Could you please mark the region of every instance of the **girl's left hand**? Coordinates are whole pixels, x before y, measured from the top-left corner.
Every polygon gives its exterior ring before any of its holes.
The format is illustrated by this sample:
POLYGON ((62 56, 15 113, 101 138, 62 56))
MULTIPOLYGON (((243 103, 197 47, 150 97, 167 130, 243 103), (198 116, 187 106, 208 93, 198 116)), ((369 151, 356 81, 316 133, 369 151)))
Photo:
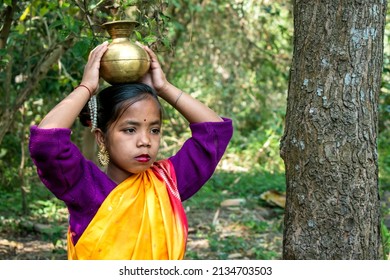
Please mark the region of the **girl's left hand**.
POLYGON ((98 46, 90 52, 87 64, 85 65, 83 77, 81 83, 82 84, 88 87, 91 91, 93 93, 96 91, 99 85, 99 74, 100 62, 102 57, 106 51, 108 47, 108 42, 104 42, 98 46))
POLYGON ((142 82, 149 85, 154 88, 157 92, 161 91, 163 88, 167 86, 168 82, 156 55, 150 48, 146 46, 140 45, 148 54, 150 58, 150 68, 148 72, 141 78, 140 82, 142 82))

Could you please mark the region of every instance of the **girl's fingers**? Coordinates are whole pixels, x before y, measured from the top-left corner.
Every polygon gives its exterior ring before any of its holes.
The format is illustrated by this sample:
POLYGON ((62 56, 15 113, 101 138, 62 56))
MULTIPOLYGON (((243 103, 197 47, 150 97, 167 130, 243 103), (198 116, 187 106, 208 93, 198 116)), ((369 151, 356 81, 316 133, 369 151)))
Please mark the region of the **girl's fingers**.
POLYGON ((99 58, 100 59, 103 55, 106 50, 107 50, 108 43, 106 40, 105 42, 97 46, 91 51, 89 55, 88 60, 99 58))
POLYGON ((158 62, 157 56, 155 54, 148 46, 143 45, 137 41, 135 43, 142 48, 147 52, 151 60, 151 62, 158 62))
POLYGON ((151 59, 152 64, 154 62, 158 62, 157 56, 156 55, 149 47, 145 46, 144 47, 145 51, 148 53, 151 59))
POLYGON ((138 41, 134 41, 136 42, 134 43, 142 48, 145 48, 145 45, 144 45, 138 41))
POLYGON ((89 55, 87 63, 85 66, 82 81, 83 84, 87 85, 90 89, 94 91, 97 89, 99 80, 99 74, 100 62, 102 57, 107 50, 108 42, 104 42, 103 44, 99 45, 92 50, 89 55))

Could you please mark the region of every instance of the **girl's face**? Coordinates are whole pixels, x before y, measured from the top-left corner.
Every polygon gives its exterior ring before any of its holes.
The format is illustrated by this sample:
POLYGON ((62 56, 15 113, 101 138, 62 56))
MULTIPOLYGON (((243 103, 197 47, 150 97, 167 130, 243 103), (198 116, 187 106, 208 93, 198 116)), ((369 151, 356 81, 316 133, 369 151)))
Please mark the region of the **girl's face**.
POLYGON ((160 136, 161 126, 160 109, 157 101, 150 97, 136 102, 127 108, 120 116, 121 117, 109 127, 105 141, 106 148, 110 156, 110 161, 107 167, 107 173, 109 177, 119 184, 121 182, 127 178, 132 174, 142 172, 148 169, 156 160, 159 149, 161 134, 160 136))

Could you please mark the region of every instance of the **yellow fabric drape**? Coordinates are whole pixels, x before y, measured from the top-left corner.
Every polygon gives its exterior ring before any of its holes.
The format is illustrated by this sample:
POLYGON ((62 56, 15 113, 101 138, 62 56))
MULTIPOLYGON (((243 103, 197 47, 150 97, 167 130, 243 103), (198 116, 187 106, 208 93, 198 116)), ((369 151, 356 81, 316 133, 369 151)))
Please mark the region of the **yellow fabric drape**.
POLYGON ((165 160, 154 164, 152 168, 142 173, 133 175, 117 186, 107 197, 74 247, 69 230, 68 235, 68 259, 75 260, 79 259, 136 260, 143 260, 184 259, 187 235, 187 222, 184 210, 182 206, 176 184, 173 167, 169 161, 165 160))

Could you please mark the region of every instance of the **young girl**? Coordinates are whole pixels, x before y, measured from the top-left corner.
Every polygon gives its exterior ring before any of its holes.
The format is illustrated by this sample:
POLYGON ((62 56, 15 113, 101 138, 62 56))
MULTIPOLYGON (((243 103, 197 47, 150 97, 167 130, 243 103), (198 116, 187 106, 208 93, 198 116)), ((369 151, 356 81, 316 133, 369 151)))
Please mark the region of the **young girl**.
POLYGON ((151 59, 150 71, 142 79, 142 83, 127 84, 110 86, 92 98, 91 105, 92 124, 99 149, 98 159, 105 168, 103 170, 85 158, 77 147, 70 139, 72 125, 84 107, 98 88, 100 59, 107 49, 107 43, 103 43, 91 51, 80 85, 46 115, 39 125, 31 127, 30 153, 42 181, 53 194, 65 203, 69 211, 68 248, 68 259, 184 259, 187 236, 187 222, 184 210, 181 202, 193 196, 211 176, 224 153, 233 133, 232 123, 231 119, 222 119, 209 108, 168 82, 155 55, 148 47, 144 47, 151 59), (161 136, 162 112, 158 97, 163 98, 188 120, 192 134, 177 153, 168 159, 156 161, 161 136), (96 105, 92 102, 96 97, 96 105))

